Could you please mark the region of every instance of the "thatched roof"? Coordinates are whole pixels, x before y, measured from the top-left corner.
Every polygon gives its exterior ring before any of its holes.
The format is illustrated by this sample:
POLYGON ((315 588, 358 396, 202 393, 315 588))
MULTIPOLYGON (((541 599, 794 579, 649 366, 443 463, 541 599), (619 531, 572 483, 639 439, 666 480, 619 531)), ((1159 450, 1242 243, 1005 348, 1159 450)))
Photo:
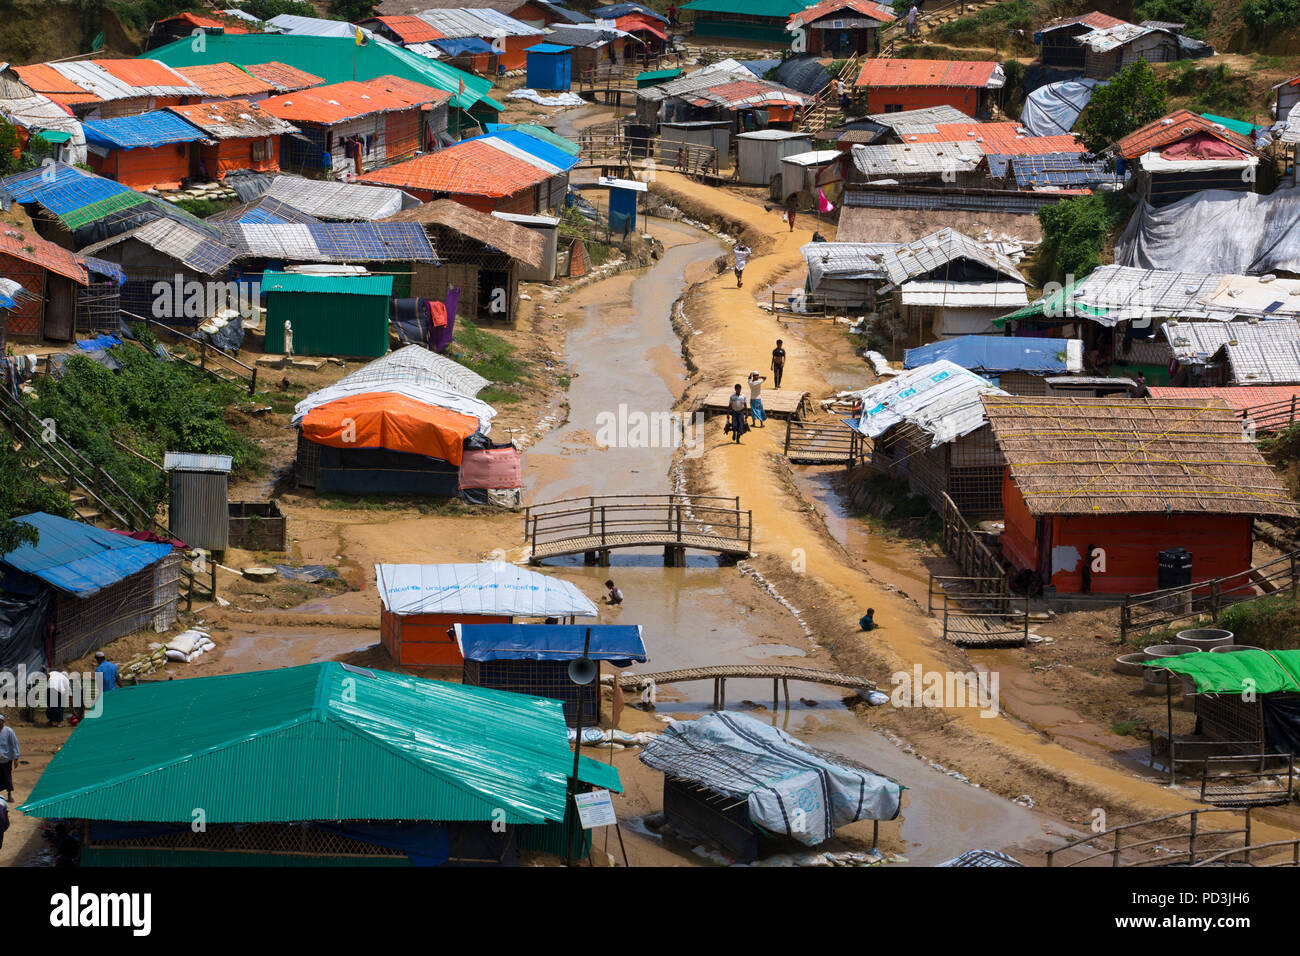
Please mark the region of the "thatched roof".
POLYGON ((540 267, 544 256, 545 242, 538 232, 493 216, 482 213, 453 200, 443 199, 402 210, 382 221, 399 222, 412 222, 424 225, 438 225, 466 236, 476 241, 495 248, 516 260, 532 268, 540 267))
POLYGON ((1186 513, 1295 516, 1296 508, 1285 488, 1253 443, 1245 438, 1241 421, 1222 399, 1128 398, 1108 399, 985 395, 982 399, 995 439, 1007 461, 1011 475, 1033 515, 1107 515, 1145 513, 1186 513))

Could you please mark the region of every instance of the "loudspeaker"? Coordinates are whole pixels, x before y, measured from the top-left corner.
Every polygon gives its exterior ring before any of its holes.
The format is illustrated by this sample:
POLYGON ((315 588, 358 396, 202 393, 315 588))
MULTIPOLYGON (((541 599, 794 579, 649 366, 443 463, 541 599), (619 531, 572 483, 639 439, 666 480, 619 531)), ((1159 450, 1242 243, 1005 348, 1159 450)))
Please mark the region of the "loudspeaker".
POLYGON ((591 683, 596 677, 598 672, 597 664, 589 659, 582 658, 571 661, 568 666, 568 675, 573 684, 584 685, 591 683))

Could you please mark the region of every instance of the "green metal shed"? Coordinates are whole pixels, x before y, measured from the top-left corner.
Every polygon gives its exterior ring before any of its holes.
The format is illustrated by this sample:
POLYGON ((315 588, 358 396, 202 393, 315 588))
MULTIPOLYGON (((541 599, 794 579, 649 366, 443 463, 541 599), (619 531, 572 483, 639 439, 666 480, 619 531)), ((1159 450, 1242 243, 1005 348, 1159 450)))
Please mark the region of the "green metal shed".
POLYGON ((346 276, 267 272, 263 276, 261 289, 266 298, 265 350, 269 353, 283 353, 285 349, 284 325, 287 319, 292 325, 294 354, 308 356, 379 357, 388 352, 389 300, 393 293, 393 275, 350 275, 346 276))
MULTIPOLYGON (((223 863, 284 865, 285 857, 313 865, 331 865, 350 857, 354 863, 400 865, 408 861, 401 851, 375 852, 362 829, 349 836, 328 830, 334 822, 450 822, 541 826, 551 838, 564 817, 573 758, 559 701, 331 663, 144 684, 105 694, 101 717, 81 723, 48 765, 21 811, 32 817, 84 819, 92 837, 83 850, 83 865, 217 865, 223 863), (202 807, 207 828, 200 839, 190 829, 195 807, 202 807), (286 845, 286 833, 298 833, 303 843, 286 845)), ((579 782, 619 789, 617 770, 582 757, 579 782)))

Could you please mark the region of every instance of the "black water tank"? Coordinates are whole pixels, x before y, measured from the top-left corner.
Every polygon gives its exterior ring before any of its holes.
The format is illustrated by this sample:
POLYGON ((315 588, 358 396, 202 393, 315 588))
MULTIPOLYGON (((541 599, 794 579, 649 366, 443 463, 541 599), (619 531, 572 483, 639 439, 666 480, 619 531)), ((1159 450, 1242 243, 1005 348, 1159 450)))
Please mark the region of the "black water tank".
POLYGON ((1158 589, 1185 587, 1191 584, 1193 554, 1184 548, 1177 547, 1160 551, 1158 557, 1158 589))

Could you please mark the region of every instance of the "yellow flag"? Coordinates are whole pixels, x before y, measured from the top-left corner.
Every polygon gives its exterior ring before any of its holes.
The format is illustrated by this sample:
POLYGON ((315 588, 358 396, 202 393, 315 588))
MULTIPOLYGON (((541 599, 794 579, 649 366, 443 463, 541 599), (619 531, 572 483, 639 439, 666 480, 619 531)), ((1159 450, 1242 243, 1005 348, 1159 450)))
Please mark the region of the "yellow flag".
POLYGON ((359 46, 364 44, 364 37, 361 29, 356 27, 355 34, 355 44, 359 46))

